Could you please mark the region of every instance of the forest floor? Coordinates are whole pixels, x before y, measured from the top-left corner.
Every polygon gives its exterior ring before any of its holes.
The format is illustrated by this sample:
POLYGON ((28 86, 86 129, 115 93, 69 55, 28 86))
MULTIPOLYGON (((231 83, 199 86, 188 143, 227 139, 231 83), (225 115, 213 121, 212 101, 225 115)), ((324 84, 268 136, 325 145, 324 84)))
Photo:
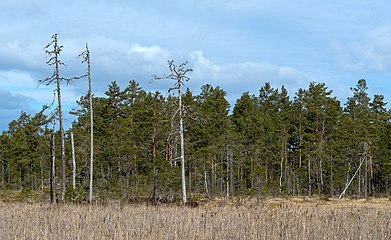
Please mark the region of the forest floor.
POLYGON ((171 204, 150 205, 145 203, 141 204, 125 204, 117 202, 102 204, 51 204, 47 202, 0 202, 0 233, 1 239, 391 239, 391 200, 387 198, 353 199, 346 198, 341 200, 328 198, 291 197, 293 198, 266 198, 262 199, 248 198, 235 198, 228 201, 224 199, 215 199, 202 202, 197 206, 190 207, 171 204))

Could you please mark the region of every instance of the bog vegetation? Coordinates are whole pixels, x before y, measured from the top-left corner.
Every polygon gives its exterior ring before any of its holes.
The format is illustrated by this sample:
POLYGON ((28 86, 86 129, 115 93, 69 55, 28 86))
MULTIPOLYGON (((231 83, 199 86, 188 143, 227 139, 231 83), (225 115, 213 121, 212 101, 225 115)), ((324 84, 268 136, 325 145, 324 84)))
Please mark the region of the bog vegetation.
POLYGON ((288 200, 281 199, 247 200, 239 200, 228 202, 210 202, 195 208, 179 207, 172 205, 155 206, 139 205, 124 205, 112 203, 106 206, 98 205, 64 205, 16 203, 0 204, 0 234, 3 239, 169 239, 337 239, 375 239, 379 240, 391 238, 391 228, 389 218, 391 211, 391 203, 388 199, 364 200, 349 200, 309 199, 297 198, 288 200))
MULTIPOLYGON (((258 94, 252 95, 245 91, 232 107, 227 100, 227 93, 218 86, 204 85, 198 95, 185 87, 181 95, 182 106, 178 109, 178 94, 145 91, 134 79, 123 89, 114 81, 109 84, 104 96, 92 96, 90 92, 76 101, 77 107, 72 112, 76 118, 71 127, 63 134, 57 129, 58 111, 29 114, 22 112, 19 118, 9 123, 9 127, 0 136, 0 182, 2 190, 16 190, 24 192, 39 190, 49 192, 52 168, 52 185, 57 197, 63 200, 83 201, 93 185, 94 198, 99 200, 144 198, 173 200, 181 198, 181 189, 186 191, 189 197, 196 200, 201 197, 216 197, 285 195, 289 196, 308 195, 341 196, 348 185, 346 195, 364 196, 389 194, 391 178, 391 143, 390 112, 382 95, 369 95, 366 81, 362 78, 351 89, 351 95, 344 104, 332 96, 332 91, 323 83, 311 82, 307 88, 297 90, 293 96, 289 96, 284 86, 273 87, 270 83, 259 83, 260 88, 258 94), (93 103, 94 151, 90 151, 92 114, 90 103, 93 103), (181 184, 181 161, 184 157, 185 189, 181 184), (74 136, 75 166, 72 162, 71 132, 74 136), (183 133, 184 151, 183 157, 180 144, 180 133, 183 133), (179 129, 179 117, 183 117, 183 131, 179 129), (65 152, 59 144, 63 135, 65 152), (72 187, 72 176, 76 181, 72 187), (92 154, 94 159, 92 172, 92 154)), ((305 222, 285 223, 278 216, 286 214, 295 219, 295 212, 277 210, 268 212, 277 216, 276 220, 282 227, 297 223, 305 230, 305 222)), ((194 216, 194 221, 202 226, 203 219, 201 211, 188 209, 171 212, 181 217, 180 211, 187 211, 194 216)), ((314 220, 321 221, 333 216, 328 209, 323 209, 314 220)), ((223 229, 230 229, 222 214, 217 212, 222 224, 214 226, 223 229)), ((228 214, 249 214, 239 208, 228 214)), ((116 231, 121 234, 122 225, 117 225, 118 229, 103 229, 102 231, 116 231)), ((167 217, 167 226, 171 227, 175 217, 167 217)), ((335 209, 336 213, 346 217, 349 213, 335 209)), ((259 223, 265 219, 253 215, 253 220, 259 223)), ((143 218, 149 218, 148 211, 171 211, 148 209, 143 218)), ((139 210, 130 208, 126 215, 139 210)), ((296 209, 299 215, 308 210, 296 209)), ((190 227, 188 223, 177 231, 190 227)), ((364 214, 373 214, 367 208, 364 214)), ((49 211, 64 211, 58 208, 49 211)), ((306 212, 308 218, 315 217, 306 212)), ((106 219, 101 215, 99 221, 106 219)), ((151 224, 143 227, 155 227, 151 224)))

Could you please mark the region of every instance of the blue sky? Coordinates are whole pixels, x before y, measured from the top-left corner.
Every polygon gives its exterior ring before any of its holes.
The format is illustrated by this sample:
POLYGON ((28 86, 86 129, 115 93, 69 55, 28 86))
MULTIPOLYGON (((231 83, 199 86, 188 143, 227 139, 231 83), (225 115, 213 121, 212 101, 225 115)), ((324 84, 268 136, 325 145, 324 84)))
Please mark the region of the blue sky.
MULTIPOLYGON (((275 89, 285 85, 292 99, 297 88, 306 88, 311 81, 324 82, 343 103, 351 94, 350 89, 362 78, 367 80, 370 95, 382 93, 388 103, 391 99, 391 28, 390 1, 335 0, 317 2, 306 0, 289 1, 275 0, 195 0, 137 1, 75 0, 61 1, 39 0, 0 0, 0 98, 0 129, 6 129, 9 122, 17 118, 22 110, 32 113, 38 111, 41 105, 52 102, 54 86, 37 86, 37 81, 51 75, 52 69, 45 65, 46 59, 44 48, 53 33, 59 33, 59 41, 64 47, 62 59, 68 66, 61 69, 61 74, 68 77, 83 74, 85 68, 77 57, 88 41, 92 59, 93 89, 96 95, 102 95, 110 82, 116 80, 123 88, 132 78, 140 83, 144 89, 166 93, 171 82, 150 82, 152 74, 160 75, 167 72, 167 59, 173 59, 177 62, 189 61, 189 65, 194 70, 187 85, 196 95, 203 84, 218 85, 227 91, 232 106, 245 90, 257 94, 259 88, 266 82, 270 82, 275 89)), ((87 85, 86 80, 80 80, 69 86, 63 86, 63 99, 68 111, 75 106, 75 100, 86 93, 87 85)), ((70 125, 71 117, 66 114, 66 120, 70 125)))

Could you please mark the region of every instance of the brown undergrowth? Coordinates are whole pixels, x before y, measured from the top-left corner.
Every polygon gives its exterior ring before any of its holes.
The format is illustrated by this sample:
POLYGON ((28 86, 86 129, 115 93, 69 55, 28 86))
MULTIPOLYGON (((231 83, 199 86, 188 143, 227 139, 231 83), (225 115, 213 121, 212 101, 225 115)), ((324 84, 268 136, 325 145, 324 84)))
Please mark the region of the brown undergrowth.
POLYGON ((222 199, 204 200, 197 206, 189 207, 172 204, 153 205, 144 203, 128 204, 115 203, 90 205, 86 204, 59 204, 19 202, 12 203, 8 202, 0 202, 0 233, 1 239, 391 239, 391 202, 388 198, 356 199, 303 198, 267 198, 261 199, 247 198, 233 199, 229 201, 222 199))

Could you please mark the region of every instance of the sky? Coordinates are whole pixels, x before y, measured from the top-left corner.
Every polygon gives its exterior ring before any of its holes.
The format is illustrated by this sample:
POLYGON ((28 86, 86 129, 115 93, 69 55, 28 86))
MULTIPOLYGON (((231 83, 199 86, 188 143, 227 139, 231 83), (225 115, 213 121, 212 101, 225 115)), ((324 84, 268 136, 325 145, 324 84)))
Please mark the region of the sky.
MULTIPOLYGON (((22 111, 33 114, 39 111, 42 105, 52 103, 54 86, 38 85, 38 81, 52 75, 53 69, 45 64, 47 59, 44 49, 54 33, 59 33, 59 43, 64 46, 61 58, 66 65, 60 69, 60 74, 65 77, 84 75, 86 67, 77 56, 84 51, 87 42, 91 53, 93 91, 96 96, 103 96, 110 82, 115 81, 123 88, 132 80, 136 80, 146 91, 161 91, 164 95, 173 84, 169 81, 151 81, 153 75, 168 73, 167 60, 173 60, 177 63, 188 61, 188 66, 193 69, 186 86, 197 95, 202 85, 209 84, 219 86, 227 92, 227 98, 231 105, 246 91, 257 95, 260 87, 269 81, 274 88, 286 87, 292 100, 298 88, 307 88, 310 82, 323 82, 343 104, 352 94, 350 88, 356 86, 358 79, 366 79, 370 96, 383 94, 386 102, 391 102, 391 13, 391 1, 337 0, 321 1, 299 0, 294 1, 272 0, 136 0, 72 0, 62 1, 40 0, 0 0, 0 130, 6 130, 9 122, 18 118, 22 111)), ((76 106, 76 100, 87 93, 88 83, 84 78, 62 88, 62 95, 65 108, 65 125, 69 126, 73 118, 67 113, 76 106)))

